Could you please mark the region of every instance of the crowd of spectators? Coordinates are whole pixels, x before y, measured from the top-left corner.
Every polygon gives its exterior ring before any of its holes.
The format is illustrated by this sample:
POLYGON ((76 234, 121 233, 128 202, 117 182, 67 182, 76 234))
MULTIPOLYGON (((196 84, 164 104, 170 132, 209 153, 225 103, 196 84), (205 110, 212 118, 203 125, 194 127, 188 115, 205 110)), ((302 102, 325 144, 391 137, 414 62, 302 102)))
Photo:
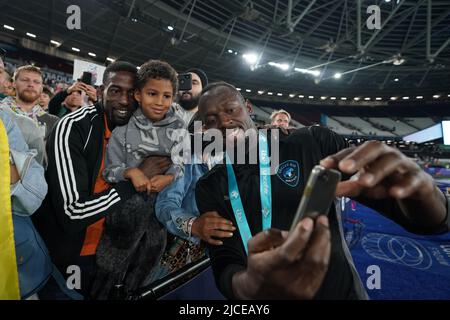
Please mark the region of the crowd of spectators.
MULTIPOLYGON (((72 83, 44 82, 43 72, 38 66, 27 64, 10 71, 4 64, 5 53, 2 49, 0 59, 0 116, 8 134, 10 153, 11 197, 20 291, 22 299, 106 299, 119 296, 127 297, 141 287, 152 283, 209 254, 212 266, 204 276, 205 285, 220 289, 203 298, 258 299, 278 298, 297 299, 366 299, 366 293, 343 240, 343 231, 337 220, 339 213, 332 206, 329 216, 303 220, 288 233, 281 232, 290 228, 306 178, 316 164, 340 170, 355 179, 343 182, 347 187, 337 195, 354 197, 413 232, 441 233, 449 231, 445 196, 436 189, 432 179, 423 173, 414 161, 397 150, 416 152, 420 146, 397 141, 375 142, 357 138, 347 140, 327 128, 316 125, 295 130, 291 125, 291 115, 283 109, 273 111, 268 124, 257 127, 250 116, 253 107, 232 84, 221 82, 209 83, 206 73, 198 68, 176 71, 168 62, 150 59, 138 68, 129 62, 117 61, 106 67, 101 87, 79 80, 72 83), (202 142, 203 153, 178 156, 186 138, 206 135, 213 131, 222 134, 225 147, 243 145, 246 160, 255 149, 259 153, 258 165, 234 163, 240 155, 208 151, 209 143, 202 142), (275 175, 267 179, 268 134, 278 132, 280 164, 275 175), (192 88, 179 90, 178 75, 182 71, 190 75, 192 88), (78 285, 66 286, 73 265, 82 270, 78 285), (253 130, 258 133, 258 141, 252 146, 246 134, 253 130), (33 258, 24 261, 27 254, 33 258)), ((360 130, 351 124, 346 125, 356 132, 360 130)))

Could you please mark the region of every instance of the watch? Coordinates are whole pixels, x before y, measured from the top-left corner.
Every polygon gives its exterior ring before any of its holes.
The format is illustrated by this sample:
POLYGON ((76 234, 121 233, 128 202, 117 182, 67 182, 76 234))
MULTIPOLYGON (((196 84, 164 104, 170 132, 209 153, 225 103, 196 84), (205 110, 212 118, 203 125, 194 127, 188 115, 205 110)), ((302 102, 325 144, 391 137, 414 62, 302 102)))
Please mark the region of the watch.
POLYGON ((11 166, 14 165, 15 165, 14 158, 12 156, 11 151, 9 154, 9 161, 11 166))

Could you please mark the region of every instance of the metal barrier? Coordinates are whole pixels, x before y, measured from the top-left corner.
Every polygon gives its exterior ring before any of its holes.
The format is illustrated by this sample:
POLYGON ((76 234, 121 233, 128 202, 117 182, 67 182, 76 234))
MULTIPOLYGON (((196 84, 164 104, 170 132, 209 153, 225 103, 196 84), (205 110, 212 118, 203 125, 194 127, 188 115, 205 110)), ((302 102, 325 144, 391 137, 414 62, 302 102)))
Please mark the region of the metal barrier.
POLYGON ((210 266, 210 258, 206 256, 198 260, 185 266, 176 272, 172 273, 165 277, 154 282, 150 285, 139 290, 134 294, 127 299, 134 300, 157 300, 175 290, 191 280, 196 276, 205 270, 210 266))

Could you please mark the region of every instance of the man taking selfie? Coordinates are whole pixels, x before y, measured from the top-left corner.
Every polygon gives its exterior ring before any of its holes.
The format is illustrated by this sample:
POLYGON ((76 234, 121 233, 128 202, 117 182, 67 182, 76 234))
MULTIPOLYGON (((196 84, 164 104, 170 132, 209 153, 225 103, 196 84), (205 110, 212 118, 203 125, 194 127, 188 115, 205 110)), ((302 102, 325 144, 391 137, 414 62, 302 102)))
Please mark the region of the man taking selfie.
MULTIPOLYGON (((235 164, 233 157, 225 164, 217 165, 200 179, 196 187, 196 199, 200 213, 214 212, 231 222, 238 230, 231 232, 228 225, 217 225, 215 229, 220 237, 220 245, 209 247, 212 266, 218 288, 229 299, 366 299, 367 295, 360 280, 344 238, 339 208, 332 205, 328 217, 322 216, 315 220, 307 218, 299 222, 289 234, 280 230, 289 230, 308 178, 313 167, 318 164, 330 169, 337 169, 343 173, 344 178, 337 188, 336 197, 350 197, 374 209, 411 232, 426 234, 437 234, 449 231, 448 201, 444 195, 435 185, 433 179, 416 164, 397 150, 377 141, 370 141, 356 148, 350 148, 344 139, 328 129, 316 126, 299 129, 288 136, 279 139, 279 164, 274 174, 265 180, 261 172, 266 169, 262 161, 250 165, 248 160, 251 150, 246 138, 246 133, 255 128, 243 97, 232 85, 225 83, 214 83, 204 89, 199 104, 199 114, 207 130, 216 129, 223 132, 225 144, 239 145, 245 143, 246 164, 235 164)), ((268 135, 265 140, 259 131, 258 151, 260 158, 274 150, 268 135)))

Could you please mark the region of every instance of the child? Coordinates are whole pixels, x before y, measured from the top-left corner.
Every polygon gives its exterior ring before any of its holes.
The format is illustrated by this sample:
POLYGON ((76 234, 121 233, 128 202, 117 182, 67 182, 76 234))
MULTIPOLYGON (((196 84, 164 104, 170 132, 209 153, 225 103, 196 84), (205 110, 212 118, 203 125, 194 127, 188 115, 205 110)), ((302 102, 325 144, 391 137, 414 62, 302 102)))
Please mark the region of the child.
POLYGON ((130 119, 128 124, 114 129, 107 147, 105 163, 104 178, 108 183, 116 183, 127 179, 131 180, 137 192, 158 192, 168 185, 177 177, 182 175, 183 167, 180 158, 171 157, 173 164, 164 175, 159 175, 149 179, 138 167, 144 159, 150 156, 171 156, 172 152, 180 145, 174 133, 179 129, 184 129, 186 125, 182 119, 176 115, 172 106, 173 98, 178 89, 178 80, 176 71, 166 62, 155 60, 150 60, 142 65, 137 74, 137 84, 135 92, 135 99, 139 102, 139 107, 130 119))

